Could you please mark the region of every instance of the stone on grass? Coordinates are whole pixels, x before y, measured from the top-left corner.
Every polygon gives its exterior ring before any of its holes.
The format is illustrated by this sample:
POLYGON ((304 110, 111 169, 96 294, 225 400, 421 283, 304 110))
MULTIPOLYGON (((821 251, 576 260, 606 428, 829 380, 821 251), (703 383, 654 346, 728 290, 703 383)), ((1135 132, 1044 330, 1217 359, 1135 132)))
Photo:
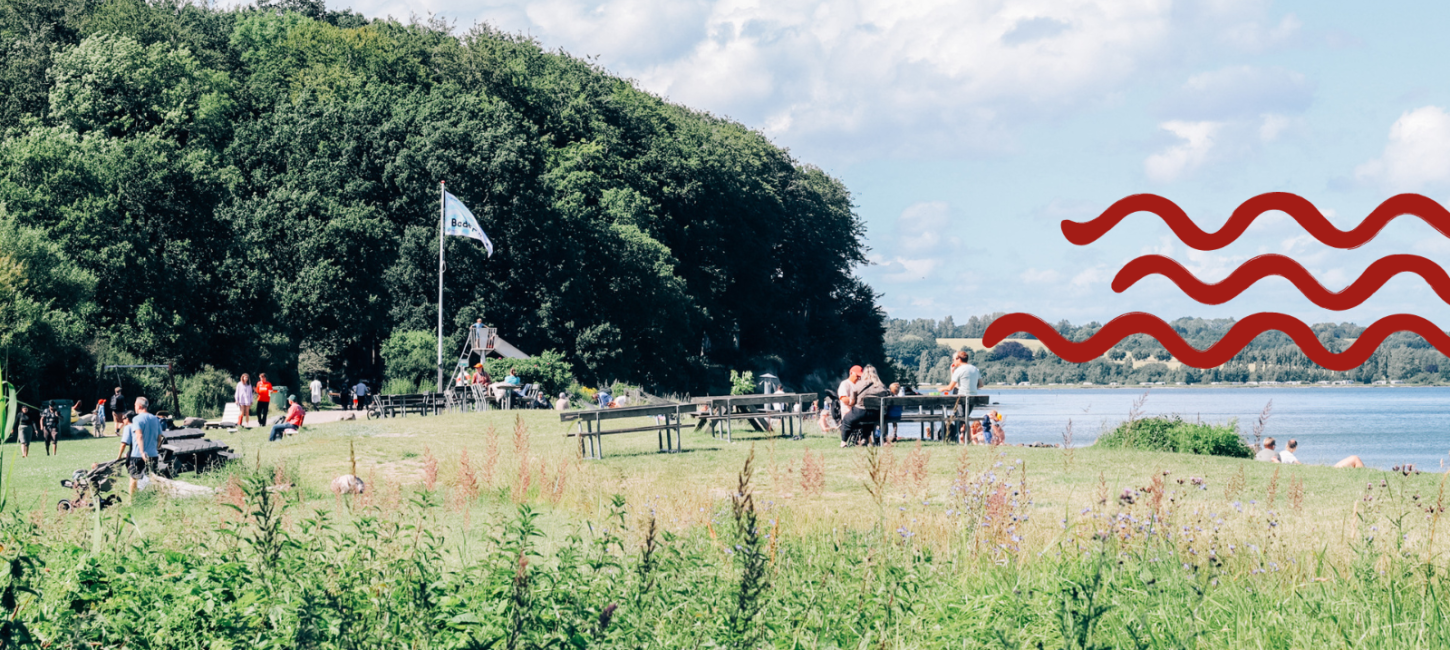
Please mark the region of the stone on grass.
POLYGON ((334 479, 331 484, 332 491, 337 494, 362 494, 365 490, 365 484, 363 480, 353 475, 349 474, 347 475, 342 475, 334 479))

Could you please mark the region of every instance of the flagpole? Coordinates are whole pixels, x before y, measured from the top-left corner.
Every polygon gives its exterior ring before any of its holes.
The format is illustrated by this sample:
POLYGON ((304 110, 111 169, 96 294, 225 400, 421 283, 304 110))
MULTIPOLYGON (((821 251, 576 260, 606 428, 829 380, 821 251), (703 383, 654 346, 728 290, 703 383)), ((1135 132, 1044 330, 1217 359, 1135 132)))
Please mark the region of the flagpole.
POLYGON ((444 239, 446 227, 446 187, 444 181, 440 181, 440 218, 439 277, 437 366, 437 392, 443 392, 443 294, 444 252, 444 239))

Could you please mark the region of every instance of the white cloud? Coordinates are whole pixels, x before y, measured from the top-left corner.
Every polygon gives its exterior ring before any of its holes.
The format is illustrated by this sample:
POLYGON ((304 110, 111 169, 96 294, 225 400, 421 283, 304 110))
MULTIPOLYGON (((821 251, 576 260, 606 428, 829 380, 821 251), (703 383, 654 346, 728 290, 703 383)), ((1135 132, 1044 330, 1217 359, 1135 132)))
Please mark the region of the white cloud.
POLYGON ((1380 157, 1366 162, 1356 168, 1355 175, 1358 180, 1383 186, 1394 191, 1416 190, 1426 186, 1443 184, 1450 180, 1450 115, 1438 106, 1426 106, 1405 113, 1392 125, 1386 145, 1380 157))
POLYGON ((1221 120, 1229 118, 1253 118, 1266 113, 1289 114, 1303 112, 1313 100, 1314 86, 1302 73, 1284 68, 1248 66, 1228 67, 1192 76, 1162 103, 1160 110, 1164 115, 1183 120, 1221 120))
POLYGON ((1029 284, 1056 284, 1061 278, 1061 274, 1057 271, 1053 269, 1047 269, 1039 270, 1035 268, 1029 268, 1020 275, 1022 281, 1029 284))
POLYGON ((673 101, 738 119, 815 158, 828 151, 852 159, 884 154, 916 156, 1011 150, 1017 130, 1044 116, 1060 116, 1079 108, 1117 103, 1132 85, 1181 63, 1189 50, 1257 51, 1284 40, 1297 23, 1291 16, 1271 16, 1267 0, 1193 0, 1184 4, 1156 0, 1012 0, 990 4, 931 0, 907 3, 882 0, 485 0, 482 4, 451 0, 359 0, 356 8, 370 15, 440 12, 467 20, 488 20, 505 30, 529 33, 550 49, 560 47, 577 55, 598 55, 602 65, 673 101))
POLYGON ((961 247, 961 241, 952 231, 952 210, 946 202, 928 201, 911 204, 898 216, 893 234, 884 238, 888 252, 872 262, 882 267, 882 278, 888 282, 911 282, 942 279, 935 276, 938 270, 946 267, 947 259, 961 247))
POLYGON ((1178 137, 1181 142, 1149 156, 1145 162, 1145 172, 1151 180, 1162 183, 1172 182, 1203 164, 1208 157, 1215 144, 1215 135, 1224 124, 1212 121, 1192 122, 1174 120, 1161 123, 1160 127, 1178 137))

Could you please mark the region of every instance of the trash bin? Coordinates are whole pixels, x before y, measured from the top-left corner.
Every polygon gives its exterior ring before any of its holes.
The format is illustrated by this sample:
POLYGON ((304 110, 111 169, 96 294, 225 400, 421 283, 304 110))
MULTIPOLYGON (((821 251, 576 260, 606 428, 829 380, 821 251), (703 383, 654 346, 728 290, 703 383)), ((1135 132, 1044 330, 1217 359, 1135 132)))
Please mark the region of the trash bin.
MULTIPOLYGON (((57 422, 57 433, 58 437, 70 437, 72 432, 71 424, 72 424, 74 400, 66 399, 53 399, 41 403, 42 409, 50 405, 54 405, 59 415, 57 422)), ((38 413, 37 415, 37 426, 38 424, 38 413)))

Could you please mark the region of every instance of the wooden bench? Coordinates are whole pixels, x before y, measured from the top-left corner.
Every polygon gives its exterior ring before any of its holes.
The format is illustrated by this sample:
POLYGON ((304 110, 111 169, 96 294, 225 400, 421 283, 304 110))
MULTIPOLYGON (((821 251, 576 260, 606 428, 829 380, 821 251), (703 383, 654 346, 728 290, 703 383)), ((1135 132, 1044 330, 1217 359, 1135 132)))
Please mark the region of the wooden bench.
POLYGON ((568 433, 565 437, 579 437, 579 455, 586 459, 602 459, 601 436, 608 435, 652 431, 656 431, 660 453, 673 453, 681 450, 680 421, 682 413, 694 407, 689 404, 672 403, 630 407, 572 410, 560 413, 560 422, 576 422, 577 431, 568 433), (643 417, 654 418, 663 417, 663 421, 645 426, 637 426, 614 429, 604 429, 605 422, 611 420, 630 419, 643 417))
POLYGON ((724 423, 723 436, 728 441, 733 441, 733 421, 744 420, 756 431, 768 431, 768 423, 761 421, 776 418, 782 419, 782 434, 793 437, 803 435, 805 418, 810 414, 809 406, 818 399, 817 393, 776 393, 702 397, 691 400, 694 404, 705 407, 704 411, 693 412, 697 431, 709 425, 713 437, 721 437, 720 423, 724 423), (772 411, 772 407, 781 409, 772 411))
POLYGON ((376 413, 378 417, 391 417, 404 416, 414 411, 421 416, 441 413, 446 407, 446 400, 441 393, 424 393, 422 394, 376 395, 369 409, 370 414, 376 413))
POLYGON ((961 396, 957 395, 941 396, 917 396, 866 397, 862 399, 862 408, 880 411, 878 425, 884 434, 886 424, 899 423, 923 423, 923 439, 935 439, 935 426, 930 427, 933 434, 929 438, 926 425, 940 423, 943 437, 953 424, 959 424, 966 421, 974 408, 989 405, 989 395, 961 396), (893 407, 901 407, 901 413, 894 417, 889 414, 893 407))

